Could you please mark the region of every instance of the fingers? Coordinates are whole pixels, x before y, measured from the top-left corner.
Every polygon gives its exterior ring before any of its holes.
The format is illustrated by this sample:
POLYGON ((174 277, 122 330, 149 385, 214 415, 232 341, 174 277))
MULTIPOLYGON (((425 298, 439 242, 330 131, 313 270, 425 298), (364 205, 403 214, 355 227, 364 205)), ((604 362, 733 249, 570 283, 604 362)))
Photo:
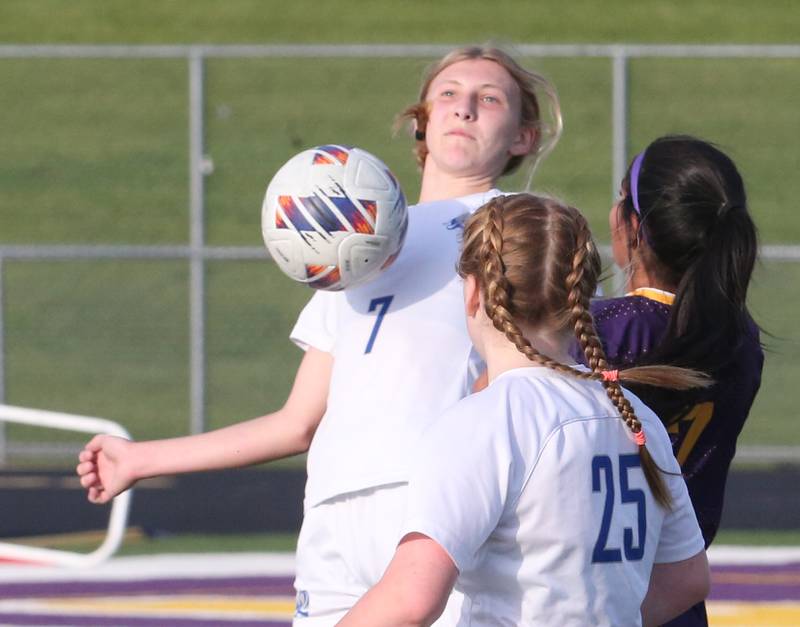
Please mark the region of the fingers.
POLYGON ((89 460, 83 460, 79 455, 79 462, 76 466, 76 473, 81 476, 89 472, 94 465, 93 461, 89 460))
POLYGON ((81 486, 87 489, 87 497, 90 502, 96 504, 103 504, 108 502, 112 498, 109 494, 103 487, 96 473, 90 472, 80 477, 81 486))
POLYGON ((103 434, 98 434, 93 437, 84 447, 84 451, 96 453, 102 450, 103 442, 107 436, 103 434))
POLYGON ((103 490, 97 487, 89 487, 87 495, 88 499, 91 503, 98 504, 104 504, 108 502, 110 498, 107 493, 103 490))
POLYGON ((98 467, 95 459, 91 459, 86 461, 81 461, 76 467, 76 473, 81 479, 82 485, 86 486, 83 482, 85 478, 91 475, 97 480, 98 467))
POLYGON ((102 504, 110 500, 103 488, 102 483, 100 479, 98 465, 98 456, 102 451, 105 435, 95 435, 84 447, 84 449, 79 452, 78 457, 79 462, 76 467, 76 472, 79 478, 81 486, 87 490, 87 497, 90 502, 96 504, 102 504))
POLYGON ((78 457, 79 463, 76 467, 76 471, 78 475, 82 476, 91 471, 96 467, 98 452, 100 452, 102 447, 98 441, 99 436, 95 436, 90 442, 85 445, 84 449, 79 452, 78 457))
POLYGON ((88 488, 102 485, 97 474, 94 470, 90 469, 83 473, 79 473, 81 486, 85 488, 88 488))
POLYGON ((91 462, 95 461, 96 457, 96 452, 84 449, 79 453, 78 458, 80 462, 91 462))

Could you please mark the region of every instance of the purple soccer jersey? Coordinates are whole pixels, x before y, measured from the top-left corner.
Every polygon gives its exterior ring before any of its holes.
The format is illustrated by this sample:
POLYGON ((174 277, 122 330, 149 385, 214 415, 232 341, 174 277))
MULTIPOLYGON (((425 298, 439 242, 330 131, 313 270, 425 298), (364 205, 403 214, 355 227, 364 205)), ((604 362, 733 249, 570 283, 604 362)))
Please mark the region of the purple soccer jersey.
MULTIPOLYGON (((676 455, 683 471, 707 547, 712 542, 720 522, 725 484, 729 467, 735 453, 736 440, 742 428, 760 384, 763 356, 756 326, 752 324, 731 363, 717 373, 711 373, 716 382, 710 389, 683 393, 642 387, 634 390, 659 416, 668 428, 676 455)), ((666 329, 670 312, 670 304, 640 295, 592 301, 590 308, 609 363, 616 368, 624 369, 638 363, 656 346, 666 329)), ((585 360, 576 346, 572 355, 581 361, 585 360)))
MULTIPOLYGON (((712 373, 716 383, 706 390, 682 392, 672 390, 666 391, 644 386, 629 386, 661 419, 667 427, 676 457, 681 467, 706 545, 710 545, 719 527, 728 470, 735 453, 737 440, 759 387, 764 359, 756 324, 751 323, 732 361, 718 372, 712 373)), ((590 309, 609 364, 618 369, 628 368, 643 360, 656 346, 666 330, 670 313, 671 295, 653 291, 654 298, 638 295, 592 301, 590 309)), ((700 603, 664 627, 699 627, 708 625, 704 604, 700 603)), ((586 361, 576 344, 570 352, 580 364, 586 361)))

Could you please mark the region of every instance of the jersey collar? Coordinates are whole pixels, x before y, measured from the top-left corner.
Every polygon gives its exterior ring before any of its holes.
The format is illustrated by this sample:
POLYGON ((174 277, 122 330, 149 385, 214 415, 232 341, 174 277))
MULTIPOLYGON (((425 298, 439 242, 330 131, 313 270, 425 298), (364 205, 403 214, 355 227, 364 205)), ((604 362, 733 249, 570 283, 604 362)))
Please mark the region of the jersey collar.
POLYGON ((672 305, 675 299, 675 294, 661 289, 646 287, 638 288, 626 294, 626 296, 640 296, 668 305, 672 305))

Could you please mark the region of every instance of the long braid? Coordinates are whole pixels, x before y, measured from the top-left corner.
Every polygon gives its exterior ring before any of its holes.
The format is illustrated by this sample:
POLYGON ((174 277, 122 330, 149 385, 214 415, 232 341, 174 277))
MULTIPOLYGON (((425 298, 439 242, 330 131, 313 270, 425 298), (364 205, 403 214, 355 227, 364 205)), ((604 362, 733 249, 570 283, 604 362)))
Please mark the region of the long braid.
POLYGON ((485 221, 481 230, 482 240, 478 253, 482 267, 485 295, 485 310, 496 329, 504 334, 515 347, 533 362, 557 371, 571 374, 576 371, 569 367, 549 358, 535 349, 521 331, 510 311, 511 303, 512 286, 505 273, 505 267, 502 260, 503 236, 503 216, 501 199, 495 199, 486 205, 485 221))
POLYGON ((647 449, 641 423, 629 401, 625 396, 617 379, 607 377, 602 373, 607 372, 607 364, 602 344, 597 334, 589 308, 590 295, 594 292, 596 281, 587 280, 587 276, 598 276, 599 260, 586 220, 579 214, 575 257, 573 261, 573 270, 567 278, 568 302, 574 322, 575 334, 583 350, 592 373, 599 379, 609 398, 619 412, 628 429, 636 436, 642 468, 646 479, 656 501, 662 506, 668 509, 671 505, 671 496, 659 468, 647 449))

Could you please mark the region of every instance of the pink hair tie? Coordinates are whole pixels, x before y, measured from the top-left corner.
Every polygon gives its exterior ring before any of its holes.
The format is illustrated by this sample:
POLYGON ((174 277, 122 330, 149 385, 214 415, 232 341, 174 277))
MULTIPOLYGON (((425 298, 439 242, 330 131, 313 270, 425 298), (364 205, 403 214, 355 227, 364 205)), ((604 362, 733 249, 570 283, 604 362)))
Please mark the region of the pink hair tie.
POLYGON ((619 370, 606 370, 602 372, 602 376, 605 381, 609 381, 613 382, 618 381, 619 377, 619 370))
POLYGON ((646 437, 644 432, 642 428, 641 427, 639 431, 635 433, 635 441, 638 446, 644 446, 646 442, 646 437))

